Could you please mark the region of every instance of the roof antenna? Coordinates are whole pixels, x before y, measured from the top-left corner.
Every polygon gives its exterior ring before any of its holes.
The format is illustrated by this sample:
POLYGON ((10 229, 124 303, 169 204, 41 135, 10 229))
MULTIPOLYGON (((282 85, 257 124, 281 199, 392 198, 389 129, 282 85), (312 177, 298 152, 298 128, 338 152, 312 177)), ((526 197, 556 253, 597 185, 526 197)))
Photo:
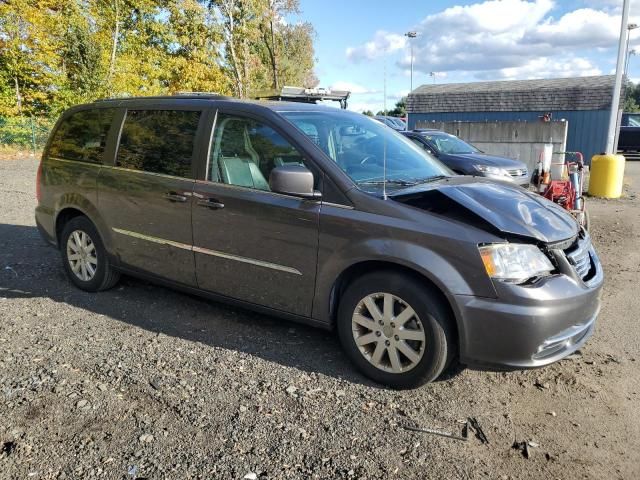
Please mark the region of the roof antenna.
MULTIPOLYGON (((386 134, 383 137, 383 200, 387 200, 386 183, 386 149, 387 145, 386 138, 386 134)), ((387 113, 386 96, 387 98, 386 89, 387 85, 386 84, 386 51, 383 60, 383 97, 383 115, 387 117, 387 113)))

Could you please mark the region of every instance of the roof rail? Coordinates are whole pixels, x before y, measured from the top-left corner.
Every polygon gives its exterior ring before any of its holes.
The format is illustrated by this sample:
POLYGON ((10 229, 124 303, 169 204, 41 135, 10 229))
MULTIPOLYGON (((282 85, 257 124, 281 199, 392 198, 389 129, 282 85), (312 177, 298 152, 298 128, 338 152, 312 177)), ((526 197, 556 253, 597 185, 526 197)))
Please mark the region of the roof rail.
POLYGON ((284 86, 280 92, 274 91, 260 93, 254 96, 255 99, 264 100, 290 101, 295 102, 310 103, 314 104, 322 100, 338 101, 342 109, 347 109, 347 101, 350 95, 350 91, 340 90, 333 90, 326 88, 308 88, 288 86, 284 86))
POLYGON ((178 97, 195 99, 199 98, 224 99, 232 98, 215 92, 176 92, 170 95, 133 96, 110 97, 97 99, 93 102, 110 102, 131 100, 144 99, 168 99, 178 97))
POLYGON ((210 92, 190 91, 180 91, 172 93, 172 96, 193 96, 216 97, 227 97, 217 92, 210 92))

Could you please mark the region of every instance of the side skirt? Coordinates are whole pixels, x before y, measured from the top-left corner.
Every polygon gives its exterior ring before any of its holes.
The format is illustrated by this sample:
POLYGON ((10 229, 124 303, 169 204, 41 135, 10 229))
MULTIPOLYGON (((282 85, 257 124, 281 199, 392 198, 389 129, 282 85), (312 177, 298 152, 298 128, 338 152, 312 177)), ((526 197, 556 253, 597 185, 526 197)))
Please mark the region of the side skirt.
POLYGON ((148 281, 152 283, 217 302, 226 304, 259 313, 266 315, 283 319, 294 322, 299 323, 326 330, 332 330, 332 325, 326 322, 308 317, 294 314, 248 302, 236 299, 169 280, 144 272, 119 265, 120 266, 113 267, 124 274, 128 275, 148 281))

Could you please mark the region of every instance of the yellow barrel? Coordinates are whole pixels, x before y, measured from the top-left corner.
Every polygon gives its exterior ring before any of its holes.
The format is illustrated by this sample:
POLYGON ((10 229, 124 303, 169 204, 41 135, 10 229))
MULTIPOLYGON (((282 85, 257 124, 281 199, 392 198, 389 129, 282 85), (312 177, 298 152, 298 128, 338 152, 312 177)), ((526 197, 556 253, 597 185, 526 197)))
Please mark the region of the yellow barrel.
POLYGON ((608 198, 619 198, 622 193, 623 182, 625 163, 625 158, 623 155, 605 154, 599 154, 592 157, 590 170, 589 187, 588 194, 594 196, 608 198))

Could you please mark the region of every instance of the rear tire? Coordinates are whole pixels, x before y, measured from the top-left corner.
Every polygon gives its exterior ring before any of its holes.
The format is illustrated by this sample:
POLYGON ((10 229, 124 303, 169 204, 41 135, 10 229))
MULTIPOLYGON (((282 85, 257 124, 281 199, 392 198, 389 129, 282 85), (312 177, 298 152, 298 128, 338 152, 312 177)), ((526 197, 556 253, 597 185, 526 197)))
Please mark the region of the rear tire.
POLYGON ((455 333, 449 309, 428 286, 411 276, 392 271, 379 271, 362 276, 349 285, 341 298, 338 311, 337 328, 343 348, 355 365, 364 375, 377 382, 398 389, 414 388, 437 379, 456 355, 455 333))
POLYGON ((121 275, 111 265, 100 235, 91 221, 86 216, 76 216, 64 225, 59 241, 60 249, 64 268, 71 281, 80 289, 90 292, 95 292, 112 288, 118 281, 121 275))

